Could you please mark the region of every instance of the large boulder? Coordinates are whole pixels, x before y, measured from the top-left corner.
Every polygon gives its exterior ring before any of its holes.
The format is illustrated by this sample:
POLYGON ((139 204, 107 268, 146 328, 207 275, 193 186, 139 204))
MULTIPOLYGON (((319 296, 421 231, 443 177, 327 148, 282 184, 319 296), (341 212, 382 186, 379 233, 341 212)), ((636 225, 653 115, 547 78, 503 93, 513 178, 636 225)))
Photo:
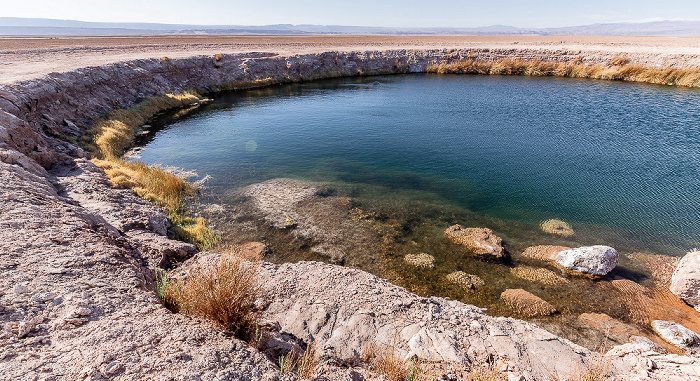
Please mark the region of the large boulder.
POLYGON ((671 278, 670 289, 672 293, 676 295, 695 308, 700 312, 700 249, 686 254, 680 261, 671 278))
POLYGON ((567 269, 578 273, 600 277, 604 276, 614 269, 618 262, 619 256, 618 252, 612 247, 601 245, 595 245, 570 249, 561 251, 556 255, 555 260, 557 263, 567 269))
POLYGON ((450 227, 445 231, 445 235, 453 242, 464 246, 476 255, 481 256, 500 258, 505 257, 505 252, 502 246, 502 239, 494 234, 493 231, 487 228, 464 228, 458 224, 450 227))

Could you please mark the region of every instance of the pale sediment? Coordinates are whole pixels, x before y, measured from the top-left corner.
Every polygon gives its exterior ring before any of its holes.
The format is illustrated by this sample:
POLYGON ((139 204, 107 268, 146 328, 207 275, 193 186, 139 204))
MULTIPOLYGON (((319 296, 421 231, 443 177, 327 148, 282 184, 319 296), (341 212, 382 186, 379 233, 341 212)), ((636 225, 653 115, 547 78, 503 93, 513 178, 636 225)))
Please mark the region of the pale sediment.
MULTIPOLYGON (((154 269, 178 263, 194 253, 192 245, 166 240, 167 220, 160 209, 136 197, 133 191, 113 188, 102 171, 84 158, 85 152, 75 143, 96 119, 107 112, 133 105, 147 97, 190 90, 213 91, 266 84, 342 76, 421 72, 433 61, 462 59, 476 53, 480 59, 506 58, 573 60, 581 53, 572 51, 554 53, 544 50, 492 50, 484 48, 480 50, 399 50, 278 56, 273 53, 251 53, 227 55, 216 61, 213 55, 178 59, 147 59, 80 69, 0 86, 0 285, 0 342, 0 379, 60 378, 71 379, 157 379, 161 378, 244 379, 294 379, 293 373, 283 374, 264 354, 242 341, 232 338, 206 323, 170 312, 160 305, 153 291, 154 269)), ((270 290, 264 314, 279 325, 278 339, 299 346, 293 338, 318 340, 323 345, 326 377, 345 380, 368 370, 338 366, 334 359, 353 359, 370 340, 387 341, 398 336, 396 344, 402 351, 463 367, 494 357, 504 360, 514 377, 543 379, 552 365, 562 375, 574 364, 584 366, 595 354, 524 321, 488 316, 475 307, 439 298, 424 299, 371 275, 357 270, 317 263, 264 265, 263 279, 270 290)), ((619 350, 611 360, 611 374, 620 379, 632 379, 650 375, 659 379, 700 373, 700 360, 619 350)), ((610 60, 610 52, 589 59, 610 60)))

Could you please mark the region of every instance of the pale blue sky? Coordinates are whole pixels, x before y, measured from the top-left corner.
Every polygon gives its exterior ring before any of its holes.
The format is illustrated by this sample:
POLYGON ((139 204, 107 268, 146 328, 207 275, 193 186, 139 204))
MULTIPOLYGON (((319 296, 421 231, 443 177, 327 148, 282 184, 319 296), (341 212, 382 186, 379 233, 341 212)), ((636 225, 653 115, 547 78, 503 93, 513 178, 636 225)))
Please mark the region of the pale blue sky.
POLYGON ((324 0, 251 0, 247 1, 207 0, 70 0, 0 0, 0 16, 69 19, 89 21, 243 25, 294 24, 423 27, 477 27, 500 24, 522 27, 552 27, 628 21, 647 21, 667 19, 700 20, 700 0, 595 0, 573 1, 535 0, 464 1, 452 0, 346 0, 342 1, 324 0))

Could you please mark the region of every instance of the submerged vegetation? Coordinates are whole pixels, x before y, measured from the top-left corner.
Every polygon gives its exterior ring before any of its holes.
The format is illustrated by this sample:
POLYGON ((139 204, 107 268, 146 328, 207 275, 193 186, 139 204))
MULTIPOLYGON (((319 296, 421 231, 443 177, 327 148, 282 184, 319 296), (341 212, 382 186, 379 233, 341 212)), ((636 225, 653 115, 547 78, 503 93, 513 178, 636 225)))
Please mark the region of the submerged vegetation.
POLYGON ((700 69, 691 68, 687 69, 670 67, 666 68, 652 68, 635 64, 629 64, 629 59, 622 57, 615 57, 608 66, 583 64, 579 59, 571 63, 508 58, 493 62, 469 58, 454 62, 446 62, 429 65, 426 69, 427 73, 450 74, 471 74, 548 76, 612 80, 616 80, 688 87, 700 87, 700 69))

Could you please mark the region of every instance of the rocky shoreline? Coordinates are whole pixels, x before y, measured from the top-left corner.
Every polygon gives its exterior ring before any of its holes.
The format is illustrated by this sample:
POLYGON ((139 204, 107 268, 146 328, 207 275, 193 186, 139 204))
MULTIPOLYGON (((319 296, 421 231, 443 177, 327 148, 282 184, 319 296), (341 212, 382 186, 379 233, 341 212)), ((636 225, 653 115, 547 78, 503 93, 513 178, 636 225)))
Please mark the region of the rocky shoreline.
MULTIPOLYGON (((262 277, 269 290, 261 304, 274 336, 265 353, 205 322, 164 309, 153 292, 154 270, 171 261, 178 262, 198 254, 192 245, 166 239, 168 224, 162 210, 136 197, 132 190, 114 188, 101 170, 91 163, 76 142, 96 119, 112 110, 129 107, 148 97, 191 90, 215 91, 253 86, 260 81, 290 82, 344 76, 423 72, 430 63, 474 57, 487 61, 509 57, 570 62, 582 55, 577 51, 486 49, 394 50, 287 55, 264 53, 137 60, 61 73, 0 86, 0 308, 0 379, 295 379, 294 373, 282 373, 273 359, 277 351, 314 340, 322 345, 323 358, 318 375, 322 379, 370 379, 375 376, 356 359, 369 340, 393 345, 404 353, 439 362, 445 378, 456 378, 470 365, 497 360, 508 379, 545 380, 552 371, 562 375, 595 359, 597 354, 524 321, 487 316, 478 308, 442 298, 422 298, 360 270, 313 262, 277 265, 263 264, 262 277)), ((612 379, 689 379, 700 373, 700 358, 662 353, 632 342, 608 351, 612 379)), ((606 63, 619 54, 605 51, 581 57, 584 63, 606 63)), ((641 64, 670 65, 658 56, 629 54, 630 59, 641 64)), ((695 62, 698 58, 679 56, 677 63, 695 62)))

